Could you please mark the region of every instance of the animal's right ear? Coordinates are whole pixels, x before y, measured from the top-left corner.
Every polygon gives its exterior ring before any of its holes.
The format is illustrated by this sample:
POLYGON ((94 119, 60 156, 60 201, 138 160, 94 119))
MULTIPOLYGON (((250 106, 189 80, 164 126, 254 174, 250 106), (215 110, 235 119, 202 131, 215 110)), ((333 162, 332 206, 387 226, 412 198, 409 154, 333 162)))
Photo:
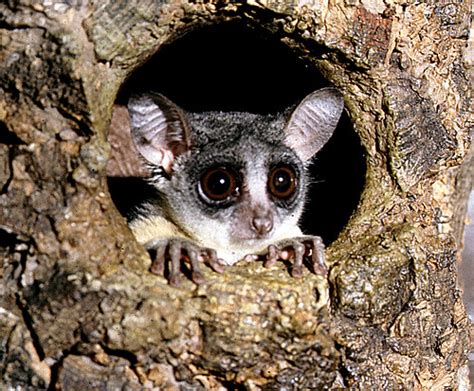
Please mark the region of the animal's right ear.
POLYGON ((191 144, 190 135, 190 128, 183 111, 178 106, 161 94, 155 93, 145 93, 131 96, 128 102, 128 108, 130 116, 132 138, 140 154, 150 163, 160 166, 169 174, 172 172, 172 165, 175 157, 189 150, 191 144))

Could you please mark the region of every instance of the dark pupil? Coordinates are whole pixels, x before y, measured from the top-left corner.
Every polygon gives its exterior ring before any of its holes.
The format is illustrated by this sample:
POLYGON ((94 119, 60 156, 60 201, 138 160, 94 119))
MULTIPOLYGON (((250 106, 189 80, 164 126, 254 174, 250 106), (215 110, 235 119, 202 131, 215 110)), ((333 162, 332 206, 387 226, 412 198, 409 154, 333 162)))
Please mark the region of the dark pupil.
POLYGON ((231 181, 227 172, 221 171, 217 171, 209 175, 207 183, 207 187, 210 194, 216 196, 224 196, 229 192, 231 181))
POLYGON ((291 188, 292 184, 292 178, 288 172, 286 171, 280 170, 275 174, 274 179, 274 186, 276 191, 280 193, 285 193, 291 188))

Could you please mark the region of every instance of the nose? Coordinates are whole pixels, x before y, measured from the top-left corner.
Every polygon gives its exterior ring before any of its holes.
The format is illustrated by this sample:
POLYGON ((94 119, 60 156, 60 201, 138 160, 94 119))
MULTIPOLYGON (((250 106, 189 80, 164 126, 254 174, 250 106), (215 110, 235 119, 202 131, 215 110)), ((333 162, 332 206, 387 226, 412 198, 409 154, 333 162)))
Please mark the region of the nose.
POLYGON ((267 215, 263 216, 255 216, 252 221, 252 227, 256 233, 260 236, 263 236, 267 234, 272 230, 273 226, 273 220, 271 215, 267 215))

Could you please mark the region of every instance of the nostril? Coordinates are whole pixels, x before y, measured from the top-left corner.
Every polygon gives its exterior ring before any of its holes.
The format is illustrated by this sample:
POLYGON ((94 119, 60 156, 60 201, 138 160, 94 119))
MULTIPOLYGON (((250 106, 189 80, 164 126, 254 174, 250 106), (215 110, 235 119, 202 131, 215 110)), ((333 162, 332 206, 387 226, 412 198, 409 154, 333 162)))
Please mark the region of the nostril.
POLYGON ((254 217, 252 221, 252 224, 254 229, 259 235, 263 235, 268 233, 272 230, 273 226, 273 222, 271 217, 254 217))

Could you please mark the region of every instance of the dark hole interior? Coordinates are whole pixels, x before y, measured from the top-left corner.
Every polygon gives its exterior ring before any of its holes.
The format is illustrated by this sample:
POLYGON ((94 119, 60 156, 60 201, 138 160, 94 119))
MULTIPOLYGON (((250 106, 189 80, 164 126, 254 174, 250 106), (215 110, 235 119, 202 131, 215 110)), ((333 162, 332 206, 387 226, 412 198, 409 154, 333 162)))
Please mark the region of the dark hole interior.
MULTIPOLYGON (((228 23, 203 28, 189 33, 164 46, 143 66, 132 75, 122 89, 116 102, 125 105, 130 93, 139 90, 152 90, 160 92, 185 109, 191 111, 219 110, 226 111, 247 111, 259 113, 270 113, 282 110, 301 101, 308 93, 330 84, 319 73, 276 37, 265 32, 250 28, 242 23, 228 23)), ((357 205, 364 184, 365 168, 363 149, 345 112, 332 138, 317 155, 311 167, 313 181, 302 222, 303 233, 320 235, 326 244, 333 241, 347 222, 357 205)), ((135 179, 109 179, 111 193, 118 207, 123 210, 129 201, 138 199, 136 195, 126 193, 128 188, 136 192, 137 187, 130 185, 135 179)))
POLYGON ((15 145, 19 145, 24 144, 22 140, 14 133, 8 129, 4 122, 0 122, 0 144, 15 145))

